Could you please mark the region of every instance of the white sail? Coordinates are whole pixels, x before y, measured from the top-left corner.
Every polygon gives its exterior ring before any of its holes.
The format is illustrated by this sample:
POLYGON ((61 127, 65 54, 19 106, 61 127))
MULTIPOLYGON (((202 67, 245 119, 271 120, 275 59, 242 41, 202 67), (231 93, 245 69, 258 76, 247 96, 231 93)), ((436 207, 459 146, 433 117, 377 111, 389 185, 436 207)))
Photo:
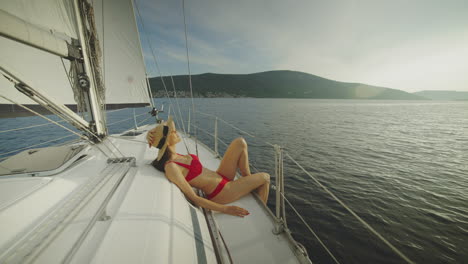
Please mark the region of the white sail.
MULTIPOLYGON (((11 72, 20 77, 25 82, 31 86, 38 88, 44 91, 53 99, 57 102, 67 105, 72 105, 76 104, 73 93, 64 68, 59 57, 8 39, 0 37, 0 65, 7 68, 11 72)), ((0 75, 0 94, 20 104, 34 105, 38 104, 14 88, 14 84, 0 75)), ((11 108, 16 106, 0 97, 0 104, 11 108)), ((22 112, 21 108, 15 107, 22 112)), ((67 66, 69 62, 65 62, 67 66)))
MULTIPOLYGON (((65 70, 59 57, 38 49, 0 36, 0 65, 30 85, 42 90, 53 99, 62 104, 69 105, 76 104, 65 70)), ((8 26, 20 25, 22 27, 10 28, 10 32, 18 31, 18 35, 27 36, 28 40, 33 43, 44 41, 43 35, 37 34, 37 29, 47 32, 68 42, 77 36, 71 1, 59 0, 3 0, 0 4, 0 10, 4 12, 2 18, 2 25, 11 22, 5 18, 17 19, 20 23, 9 23, 8 26)), ((14 88, 14 85, 5 78, 0 75, 0 94, 20 104, 34 105, 38 104, 14 88)), ((0 116, 8 116, 15 109, 22 113, 25 111, 0 97, 0 116)))
POLYGON ((27 22, 32 25, 48 30, 59 35, 62 34, 70 38, 77 38, 77 32, 74 20, 73 1, 65 0, 1 0, 1 7, 2 10, 27 22))
MULTIPOLYGON (((105 77, 106 94, 105 99, 108 109, 126 107, 148 105, 149 101, 144 64, 131 0, 104 1, 104 14, 102 10, 102 1, 90 2, 94 8, 94 18, 98 40, 102 51, 98 60, 102 72, 105 77)), ((0 36, 0 65, 16 75, 28 84, 43 91, 51 98, 60 104, 64 104, 76 110, 76 103, 67 73, 69 69, 69 62, 64 58, 65 70, 60 57, 27 45, 0 36)), ((49 0, 17 1, 9 0, 0 2, 0 9, 5 12, 24 22, 22 26, 32 29, 42 29, 69 43, 74 39, 78 38, 75 18, 73 14, 73 1, 57 0, 49 0)), ((19 103, 28 105, 33 108, 36 103, 15 89, 12 83, 0 76, 0 94, 19 103)), ((11 110, 25 112, 20 108, 5 99, 0 98, 0 117, 17 116, 11 110)), ((30 34, 29 38, 36 38, 36 42, 41 40, 41 35, 30 34)))
POLYGON ((106 104, 110 105, 117 104, 149 104, 149 98, 146 80, 146 74, 140 43, 139 35, 136 23, 133 6, 131 0, 93 0, 96 28, 99 37, 104 64, 102 68, 105 77, 106 95, 106 104), (103 1, 104 1, 104 12, 102 12, 103 1))

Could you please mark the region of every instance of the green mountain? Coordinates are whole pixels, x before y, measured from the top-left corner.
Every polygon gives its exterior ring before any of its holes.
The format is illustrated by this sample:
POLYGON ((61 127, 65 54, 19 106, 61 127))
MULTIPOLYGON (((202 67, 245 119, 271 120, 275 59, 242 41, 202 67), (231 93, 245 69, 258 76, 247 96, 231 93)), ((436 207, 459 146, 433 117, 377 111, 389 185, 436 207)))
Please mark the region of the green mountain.
POLYGON ((423 91, 412 93, 419 96, 425 97, 432 100, 468 100, 468 92, 466 91, 450 91, 427 90, 423 91))
MULTIPOLYGON (((270 71, 250 74, 220 74, 208 73, 191 76, 194 97, 243 97, 266 98, 311 98, 334 99, 383 99, 416 100, 427 99, 420 96, 399 90, 356 83, 349 83, 334 81, 310 74, 293 71, 270 71)), ((190 97, 188 75, 180 75, 172 77, 179 97, 190 97)), ((154 97, 165 97, 166 94, 160 77, 156 77, 149 79, 154 97)), ((168 91, 173 91, 171 77, 163 77, 165 83, 168 91)), ((174 93, 170 92, 171 97, 174 93)))

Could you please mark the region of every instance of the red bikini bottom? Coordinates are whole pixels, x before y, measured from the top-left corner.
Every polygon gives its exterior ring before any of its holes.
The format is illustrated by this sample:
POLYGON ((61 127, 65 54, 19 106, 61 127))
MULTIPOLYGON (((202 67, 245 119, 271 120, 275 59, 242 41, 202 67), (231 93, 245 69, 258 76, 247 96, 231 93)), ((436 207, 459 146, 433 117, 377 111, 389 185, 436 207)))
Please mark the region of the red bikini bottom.
POLYGON ((231 181, 230 179, 219 173, 216 173, 222 177, 222 179, 220 183, 219 183, 213 192, 208 195, 207 194, 207 199, 211 200, 212 199, 218 195, 222 190, 227 183, 231 181))

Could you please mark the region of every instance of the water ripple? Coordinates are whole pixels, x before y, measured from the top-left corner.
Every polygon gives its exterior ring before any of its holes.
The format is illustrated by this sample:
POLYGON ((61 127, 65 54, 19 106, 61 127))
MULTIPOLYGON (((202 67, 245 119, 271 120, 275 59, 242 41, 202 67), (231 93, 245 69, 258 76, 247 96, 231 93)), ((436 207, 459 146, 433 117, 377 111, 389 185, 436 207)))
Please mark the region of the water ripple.
MULTIPOLYGON (((311 173, 378 231, 416 263, 468 263, 468 166, 468 102, 436 102, 278 99, 195 99, 198 111, 213 113, 242 129, 257 134, 256 138, 245 137, 249 144, 249 157, 258 169, 274 175, 273 149, 263 141, 273 142, 286 147, 288 152, 311 173)), ((402 263, 400 259, 363 227, 345 210, 290 161, 285 159, 286 194, 342 263, 402 263)), ((322 263, 332 263, 329 257, 288 208, 287 212, 289 226, 297 239, 306 246, 313 262, 322 263)), ((219 133, 223 141, 228 142, 240 134, 230 127, 219 125, 219 133)), ((25 136, 9 134, 0 139, 0 147, 4 150, 14 147, 7 139, 16 139, 16 143, 30 143, 19 140, 25 136)), ((18 120, 7 119, 0 122, 0 128, 17 127, 18 120)), ((213 132, 213 120, 198 118, 201 126, 213 132)), ((180 102, 184 113, 188 112, 191 101, 183 98, 180 102)), ((45 140, 52 130, 36 131, 37 138, 45 140)), ((201 140, 213 148, 213 138, 200 134, 201 140)), ((31 117, 28 125, 41 123, 31 117)), ((274 205, 274 198, 271 194, 268 205, 274 205)), ((128 114, 121 110, 121 116, 128 114)))

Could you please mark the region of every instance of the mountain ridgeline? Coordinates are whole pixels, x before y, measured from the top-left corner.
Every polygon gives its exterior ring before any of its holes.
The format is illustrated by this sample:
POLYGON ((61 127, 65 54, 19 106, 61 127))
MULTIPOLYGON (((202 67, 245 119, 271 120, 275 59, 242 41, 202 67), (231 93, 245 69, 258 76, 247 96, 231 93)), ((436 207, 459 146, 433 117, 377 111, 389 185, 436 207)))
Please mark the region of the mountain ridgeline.
MULTIPOLYGON (((192 89, 195 97, 242 97, 265 98, 309 98, 332 99, 374 99, 417 100, 426 99, 426 98, 399 90, 356 83, 350 83, 334 81, 310 74, 292 71, 270 71, 261 73, 245 74, 220 74, 208 73, 191 76, 192 82, 192 89)), ((189 79, 187 75, 178 75, 172 77, 174 82, 178 97, 190 97, 189 79)), ((154 97, 166 97, 166 93, 160 77, 154 77, 149 79, 154 97)), ((173 95, 172 81, 169 76, 163 78, 170 95, 173 95)))
POLYGON ((414 94, 433 100, 445 100, 468 101, 468 92, 466 91, 450 91, 438 90, 440 91, 434 90, 430 90, 432 91, 422 91, 414 93, 414 94))

